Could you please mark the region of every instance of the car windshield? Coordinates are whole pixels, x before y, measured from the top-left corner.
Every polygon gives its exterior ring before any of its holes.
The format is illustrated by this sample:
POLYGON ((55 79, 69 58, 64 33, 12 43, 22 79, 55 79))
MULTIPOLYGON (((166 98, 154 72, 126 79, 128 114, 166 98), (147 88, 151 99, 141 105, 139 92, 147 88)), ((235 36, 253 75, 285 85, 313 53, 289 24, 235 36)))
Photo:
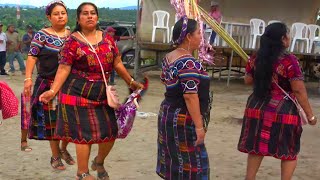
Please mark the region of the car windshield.
POLYGON ((118 36, 130 36, 130 35, 127 28, 125 27, 115 27, 113 28, 117 30, 116 31, 115 35, 118 36))

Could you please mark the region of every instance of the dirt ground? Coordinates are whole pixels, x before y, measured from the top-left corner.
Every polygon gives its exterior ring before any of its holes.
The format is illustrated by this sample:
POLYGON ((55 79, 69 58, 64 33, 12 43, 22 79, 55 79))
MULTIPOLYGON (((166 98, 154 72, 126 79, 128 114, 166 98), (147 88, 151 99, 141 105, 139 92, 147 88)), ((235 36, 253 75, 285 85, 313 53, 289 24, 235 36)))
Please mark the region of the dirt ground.
MULTIPOLYGON (((237 151, 237 145, 241 127, 241 120, 248 95, 251 93, 251 87, 244 85, 241 79, 233 79, 227 88, 225 78, 220 81, 214 79, 211 83, 211 87, 214 92, 214 102, 211 120, 205 142, 209 154, 211 171, 211 179, 220 180, 244 180, 246 165, 246 155, 237 151)), ((30 140, 29 143, 33 150, 29 153, 20 151, 20 115, 4 121, 0 128, 0 180, 17 180, 28 179, 45 180, 53 179, 62 180, 75 178, 76 170, 76 165, 72 166, 67 165, 67 170, 60 172, 53 170, 50 165, 50 152, 49 143, 45 141, 40 141, 30 140)), ((118 140, 110 154, 107 158, 105 164, 110 176, 111 180, 147 180, 160 179, 155 173, 157 146, 157 117, 148 117, 146 118, 136 117, 132 133, 125 140, 118 140)), ((319 124, 315 127, 305 126, 303 132, 301 149, 298 164, 293 180, 320 180, 320 133, 319 124)), ((164 88, 159 79, 159 71, 154 71, 149 73, 150 83, 150 87, 141 104, 139 111, 157 113, 159 109, 160 104, 163 99, 164 88)), ((280 179, 280 161, 270 157, 266 157, 262 164, 257 179, 268 180, 280 179)), ((320 115, 320 99, 317 89, 317 83, 307 83, 310 101, 316 115, 320 115)), ((24 77, 20 75, 6 77, 0 76, 0 81, 4 81, 8 83, 15 92, 16 96, 20 98, 20 94, 23 88, 23 81, 24 77)), ((127 94, 126 86, 123 81, 117 78, 116 81, 121 98, 125 98, 127 94)), ((75 157, 75 148, 73 144, 70 144, 69 149, 70 153, 75 157)), ((95 144, 92 150, 91 159, 93 159, 98 150, 95 144)), ((96 175, 96 173, 91 171, 92 175, 96 175)))

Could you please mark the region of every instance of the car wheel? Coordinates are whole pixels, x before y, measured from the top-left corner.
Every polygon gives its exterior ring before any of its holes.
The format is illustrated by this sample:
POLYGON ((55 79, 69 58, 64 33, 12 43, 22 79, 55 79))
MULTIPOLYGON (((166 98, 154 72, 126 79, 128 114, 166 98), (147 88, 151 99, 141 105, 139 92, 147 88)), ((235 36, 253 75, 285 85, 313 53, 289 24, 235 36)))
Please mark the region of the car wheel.
POLYGON ((134 67, 135 51, 136 50, 130 50, 126 52, 122 55, 122 61, 125 67, 128 68, 132 68, 134 67))

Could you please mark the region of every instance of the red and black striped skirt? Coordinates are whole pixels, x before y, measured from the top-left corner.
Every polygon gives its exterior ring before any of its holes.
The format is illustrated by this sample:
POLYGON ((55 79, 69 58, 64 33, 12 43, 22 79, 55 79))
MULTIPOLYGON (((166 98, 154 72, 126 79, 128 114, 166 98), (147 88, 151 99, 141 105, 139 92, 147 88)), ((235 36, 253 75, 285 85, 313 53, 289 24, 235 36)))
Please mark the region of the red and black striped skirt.
POLYGON ((89 144, 113 141, 116 139, 118 129, 115 116, 114 109, 110 108, 107 104, 106 90, 103 81, 90 81, 84 78, 80 78, 72 74, 70 74, 63 86, 59 94, 58 115, 56 130, 56 138, 63 140, 80 144, 89 144))
POLYGON ((238 145, 238 150, 246 153, 267 156, 272 156, 279 159, 286 160, 295 160, 300 150, 300 140, 302 132, 301 121, 296 106, 291 100, 286 98, 282 95, 277 95, 267 99, 261 100, 253 95, 250 95, 248 99, 243 120, 242 129, 238 145))

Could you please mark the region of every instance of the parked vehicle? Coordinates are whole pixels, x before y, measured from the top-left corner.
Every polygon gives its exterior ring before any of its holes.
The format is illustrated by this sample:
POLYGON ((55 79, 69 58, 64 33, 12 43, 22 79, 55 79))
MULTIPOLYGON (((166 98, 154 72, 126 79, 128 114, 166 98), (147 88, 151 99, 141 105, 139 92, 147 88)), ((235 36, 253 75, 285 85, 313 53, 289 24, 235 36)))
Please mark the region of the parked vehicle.
MULTIPOLYGON (((133 68, 134 66, 135 52, 136 44, 135 40, 130 39, 128 40, 121 40, 117 42, 117 44, 119 51, 122 55, 122 61, 126 68, 133 68)), ((113 27, 116 31, 115 35, 118 36, 135 36, 136 32, 136 27, 135 23, 129 22, 99 22, 100 27, 103 31, 104 30, 109 26, 113 27)))

